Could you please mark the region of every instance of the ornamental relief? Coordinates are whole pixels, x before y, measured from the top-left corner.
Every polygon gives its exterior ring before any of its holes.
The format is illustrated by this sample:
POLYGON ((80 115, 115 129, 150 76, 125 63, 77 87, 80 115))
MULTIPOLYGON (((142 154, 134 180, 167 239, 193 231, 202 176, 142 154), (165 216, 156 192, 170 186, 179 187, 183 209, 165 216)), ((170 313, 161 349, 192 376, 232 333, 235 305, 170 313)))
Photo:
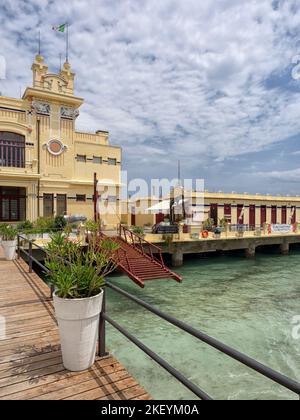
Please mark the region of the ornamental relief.
POLYGON ((43 88, 53 92, 60 93, 66 93, 67 86, 67 82, 62 78, 56 75, 52 75, 48 74, 42 78, 43 86, 43 88))
POLYGON ((60 112, 61 117, 73 119, 77 118, 79 114, 79 111, 76 109, 70 107, 62 106, 60 112))
POLYGON ((51 109, 51 108, 50 104, 39 101, 34 100, 32 103, 32 109, 33 109, 38 113, 40 113, 46 115, 50 115, 51 109))

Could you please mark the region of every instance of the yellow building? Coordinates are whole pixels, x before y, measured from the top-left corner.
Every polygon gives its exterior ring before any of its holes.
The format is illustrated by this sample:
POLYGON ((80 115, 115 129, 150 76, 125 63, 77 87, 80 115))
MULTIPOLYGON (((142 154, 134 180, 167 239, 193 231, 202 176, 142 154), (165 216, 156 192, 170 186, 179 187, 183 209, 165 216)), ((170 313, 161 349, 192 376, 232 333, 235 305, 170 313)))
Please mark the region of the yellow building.
MULTIPOLYGON (((300 197, 263 195, 257 194, 247 194, 215 192, 206 191, 203 193, 186 193, 187 196, 192 198, 192 210, 201 210, 203 220, 210 218, 214 219, 214 224, 219 224, 222 219, 226 219, 231 225, 243 224, 253 228, 257 226, 261 226, 265 223, 274 224, 292 224, 300 221, 300 197)), ((128 225, 136 225, 142 227, 149 224, 153 225, 161 221, 168 216, 168 211, 149 212, 147 208, 157 204, 158 200, 149 198, 143 199, 139 199, 129 202, 128 210, 132 215, 127 218, 128 225)), ((190 213, 188 223, 192 222, 190 213)), ((167 196, 164 200, 168 200, 167 196)))
MULTIPOLYGON (((232 224, 244 224, 252 228, 256 226, 261 226, 265 223, 274 224, 292 224, 300 221, 300 197, 280 196, 254 194, 222 193, 224 192, 215 193, 206 191, 204 194, 204 218, 213 218, 216 224, 222 219, 225 219, 232 224)), ((194 201, 197 194, 194 192, 194 201)))
MULTIPOLYGON (((121 147, 110 146, 108 140, 109 132, 99 131, 93 134, 75 131, 75 123, 84 100, 74 95, 74 84, 75 74, 72 70, 70 64, 66 62, 59 74, 48 73, 48 67, 41 55, 37 55, 32 66, 33 78, 33 85, 25 90, 22 99, 17 99, 0 96, 0 221, 18 221, 27 219, 33 221, 43 216, 83 214, 89 218, 93 218, 93 177, 95 172, 104 193, 111 189, 113 196, 108 194, 107 201, 118 202, 121 173, 121 147)), ((115 215, 105 215, 105 226, 114 227, 119 221, 115 215)))

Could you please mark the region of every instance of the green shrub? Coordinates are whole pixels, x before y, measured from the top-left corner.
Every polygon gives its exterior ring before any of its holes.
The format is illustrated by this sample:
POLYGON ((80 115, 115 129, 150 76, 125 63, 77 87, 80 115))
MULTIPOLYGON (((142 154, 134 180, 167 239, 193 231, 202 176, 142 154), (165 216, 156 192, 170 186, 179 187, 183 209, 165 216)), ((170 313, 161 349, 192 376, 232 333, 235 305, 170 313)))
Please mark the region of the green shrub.
POLYGON ((17 229, 20 231, 29 230, 33 229, 33 223, 28 220, 24 221, 23 221, 19 223, 18 222, 17 229))
POLYGON ((2 229, 1 233, 3 242, 4 241, 13 241, 16 239, 18 232, 18 230, 14 227, 10 225, 7 225, 2 229))
POLYGON ((67 224, 66 219, 62 216, 56 216, 53 222, 53 228, 57 230, 62 230, 67 224))
POLYGON ((46 230, 51 231, 54 227, 54 218, 50 217, 39 217, 35 223, 35 228, 37 228, 39 230, 46 230))
POLYGON ((209 218, 203 222, 203 230, 212 231, 214 224, 214 220, 215 219, 209 218))
POLYGON ((221 218, 223 219, 219 219, 219 226, 223 227, 221 228, 226 228, 226 227, 228 224, 228 220, 225 218, 221 218))
POLYGON ((84 251, 80 244, 69 241, 65 234, 59 232, 53 234, 47 248, 47 259, 45 263, 50 272, 47 276, 51 284, 54 286, 56 295, 61 298, 71 299, 92 297, 100 293, 105 283, 105 277, 117 267, 112 257, 120 246, 110 239, 104 240, 96 244, 92 240, 84 251))
POLYGON ((1 237, 4 231, 5 231, 8 225, 7 223, 1 223, 0 226, 0 235, 1 237))
POLYGON ((144 230, 143 228, 138 226, 134 226, 131 230, 132 230, 132 232, 139 236, 144 237, 145 235, 144 230))
POLYGON ((96 234, 100 229, 101 231, 101 227, 100 223, 93 220, 89 220, 85 222, 85 225, 86 231, 91 233, 96 234))

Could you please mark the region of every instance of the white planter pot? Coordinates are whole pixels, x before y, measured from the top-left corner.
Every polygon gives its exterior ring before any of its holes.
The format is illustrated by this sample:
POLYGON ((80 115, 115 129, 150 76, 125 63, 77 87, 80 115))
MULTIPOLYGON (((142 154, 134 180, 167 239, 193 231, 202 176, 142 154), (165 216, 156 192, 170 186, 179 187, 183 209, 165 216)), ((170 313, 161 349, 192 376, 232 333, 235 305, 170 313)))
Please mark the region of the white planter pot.
POLYGON ((56 296, 55 292, 53 297, 55 310, 59 328, 61 347, 64 367, 71 371, 82 371, 87 369, 93 365, 95 360, 98 332, 99 318, 102 307, 103 297, 103 292, 91 298, 77 299, 63 299, 56 296))
POLYGON ((2 246, 4 250, 6 260, 10 260, 8 261, 14 260, 16 256, 16 252, 17 242, 16 240, 12 241, 2 241, 2 246))

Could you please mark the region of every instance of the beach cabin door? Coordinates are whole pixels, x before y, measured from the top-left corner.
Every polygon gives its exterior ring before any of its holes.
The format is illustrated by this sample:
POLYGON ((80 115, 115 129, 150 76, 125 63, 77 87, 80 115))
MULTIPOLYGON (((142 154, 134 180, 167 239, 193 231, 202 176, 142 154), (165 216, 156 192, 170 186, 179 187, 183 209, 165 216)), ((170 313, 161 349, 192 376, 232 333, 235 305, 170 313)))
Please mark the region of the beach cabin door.
POLYGON ((288 207, 284 206, 282 208, 282 219, 281 223, 284 224, 288 223, 287 222, 287 208, 288 207))
POLYGON ((277 206, 272 206, 271 213, 271 220, 272 224, 276 224, 277 222, 277 206))
POLYGON ((256 210, 255 205, 250 205, 249 210, 249 224, 251 229, 254 229, 255 228, 256 218, 256 213, 255 215, 256 210))
POLYGON ((267 219, 267 215, 266 206, 264 205, 265 206, 261 206, 261 224, 262 226, 265 222, 266 224, 267 219))

